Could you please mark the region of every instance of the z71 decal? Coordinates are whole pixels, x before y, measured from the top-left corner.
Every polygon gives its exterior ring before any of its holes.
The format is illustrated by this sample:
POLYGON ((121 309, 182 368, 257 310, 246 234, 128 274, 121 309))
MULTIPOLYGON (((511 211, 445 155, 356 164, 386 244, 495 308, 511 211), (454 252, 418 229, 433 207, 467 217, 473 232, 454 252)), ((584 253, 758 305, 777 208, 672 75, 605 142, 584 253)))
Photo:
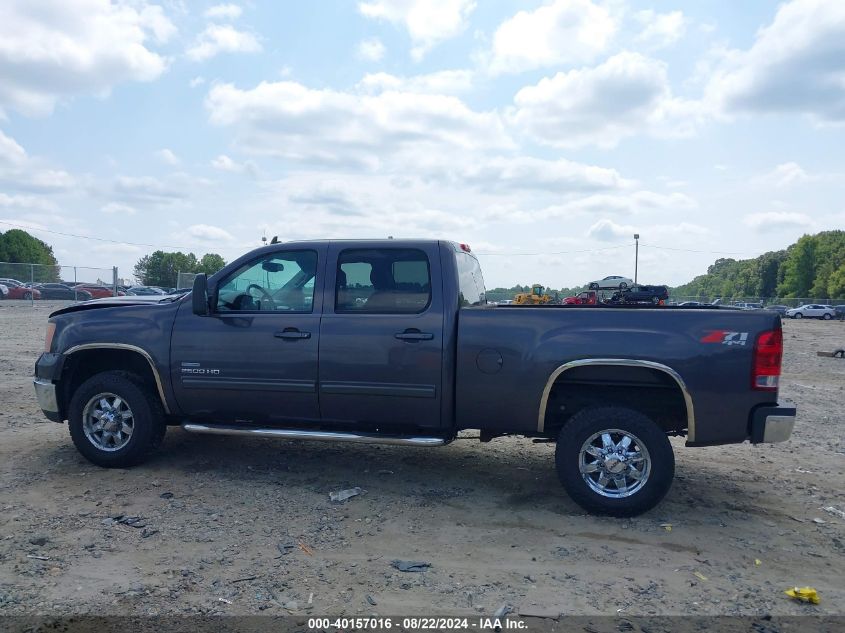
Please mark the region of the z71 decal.
POLYGON ((720 343, 726 345, 745 345, 747 341, 749 333, 723 330, 715 330, 699 340, 703 343, 720 343))

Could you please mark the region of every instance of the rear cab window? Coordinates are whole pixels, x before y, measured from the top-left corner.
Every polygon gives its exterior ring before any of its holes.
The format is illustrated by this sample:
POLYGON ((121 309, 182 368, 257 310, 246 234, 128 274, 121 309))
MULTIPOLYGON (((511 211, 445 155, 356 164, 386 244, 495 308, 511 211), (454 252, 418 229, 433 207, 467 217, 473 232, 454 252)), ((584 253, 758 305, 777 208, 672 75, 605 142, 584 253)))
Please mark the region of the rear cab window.
POLYGON ((486 290, 480 265, 476 258, 472 255, 463 251, 456 251, 456 257, 459 281, 459 307, 468 307, 484 305, 487 303, 486 298, 486 290))

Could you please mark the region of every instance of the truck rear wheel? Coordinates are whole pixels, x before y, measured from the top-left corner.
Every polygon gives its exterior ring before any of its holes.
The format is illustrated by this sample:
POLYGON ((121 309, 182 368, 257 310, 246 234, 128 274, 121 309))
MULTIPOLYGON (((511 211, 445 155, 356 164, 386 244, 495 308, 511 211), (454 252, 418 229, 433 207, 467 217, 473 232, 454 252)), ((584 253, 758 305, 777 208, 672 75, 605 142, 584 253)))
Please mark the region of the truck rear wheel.
POLYGON ((555 459, 559 479, 570 496, 577 504, 591 513, 622 517, 638 515, 654 507, 668 492, 674 476, 674 455, 666 433, 654 422, 642 413, 623 407, 608 406, 586 408, 574 415, 561 429, 556 448, 555 459))
POLYGON ((128 467, 142 462, 151 450, 159 445, 163 439, 166 428, 162 406, 157 395, 144 385, 140 378, 129 373, 118 371, 109 371, 94 375, 83 383, 75 392, 70 402, 68 422, 70 434, 75 446, 83 456, 95 464, 105 467, 128 467))

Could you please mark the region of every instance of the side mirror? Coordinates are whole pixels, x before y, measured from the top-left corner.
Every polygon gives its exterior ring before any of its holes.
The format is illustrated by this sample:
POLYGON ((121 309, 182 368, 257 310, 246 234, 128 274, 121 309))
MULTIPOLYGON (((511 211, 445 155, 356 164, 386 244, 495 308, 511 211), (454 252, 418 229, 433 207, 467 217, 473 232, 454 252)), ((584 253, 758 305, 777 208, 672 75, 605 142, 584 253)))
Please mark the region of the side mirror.
POLYGON ((200 273, 194 278, 192 293, 192 305, 193 313, 200 316, 204 316, 209 313, 208 300, 208 295, 207 278, 206 274, 200 273))

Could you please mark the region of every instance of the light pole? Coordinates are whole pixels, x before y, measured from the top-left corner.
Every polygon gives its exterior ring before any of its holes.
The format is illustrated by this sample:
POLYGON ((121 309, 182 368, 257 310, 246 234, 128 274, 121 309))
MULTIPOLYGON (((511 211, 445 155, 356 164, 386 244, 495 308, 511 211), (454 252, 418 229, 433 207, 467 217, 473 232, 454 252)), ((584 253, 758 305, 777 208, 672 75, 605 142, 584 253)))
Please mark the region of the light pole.
POLYGON ((635 267, 634 284, 637 285, 638 265, 638 246, 639 234, 634 234, 635 242, 635 267))

